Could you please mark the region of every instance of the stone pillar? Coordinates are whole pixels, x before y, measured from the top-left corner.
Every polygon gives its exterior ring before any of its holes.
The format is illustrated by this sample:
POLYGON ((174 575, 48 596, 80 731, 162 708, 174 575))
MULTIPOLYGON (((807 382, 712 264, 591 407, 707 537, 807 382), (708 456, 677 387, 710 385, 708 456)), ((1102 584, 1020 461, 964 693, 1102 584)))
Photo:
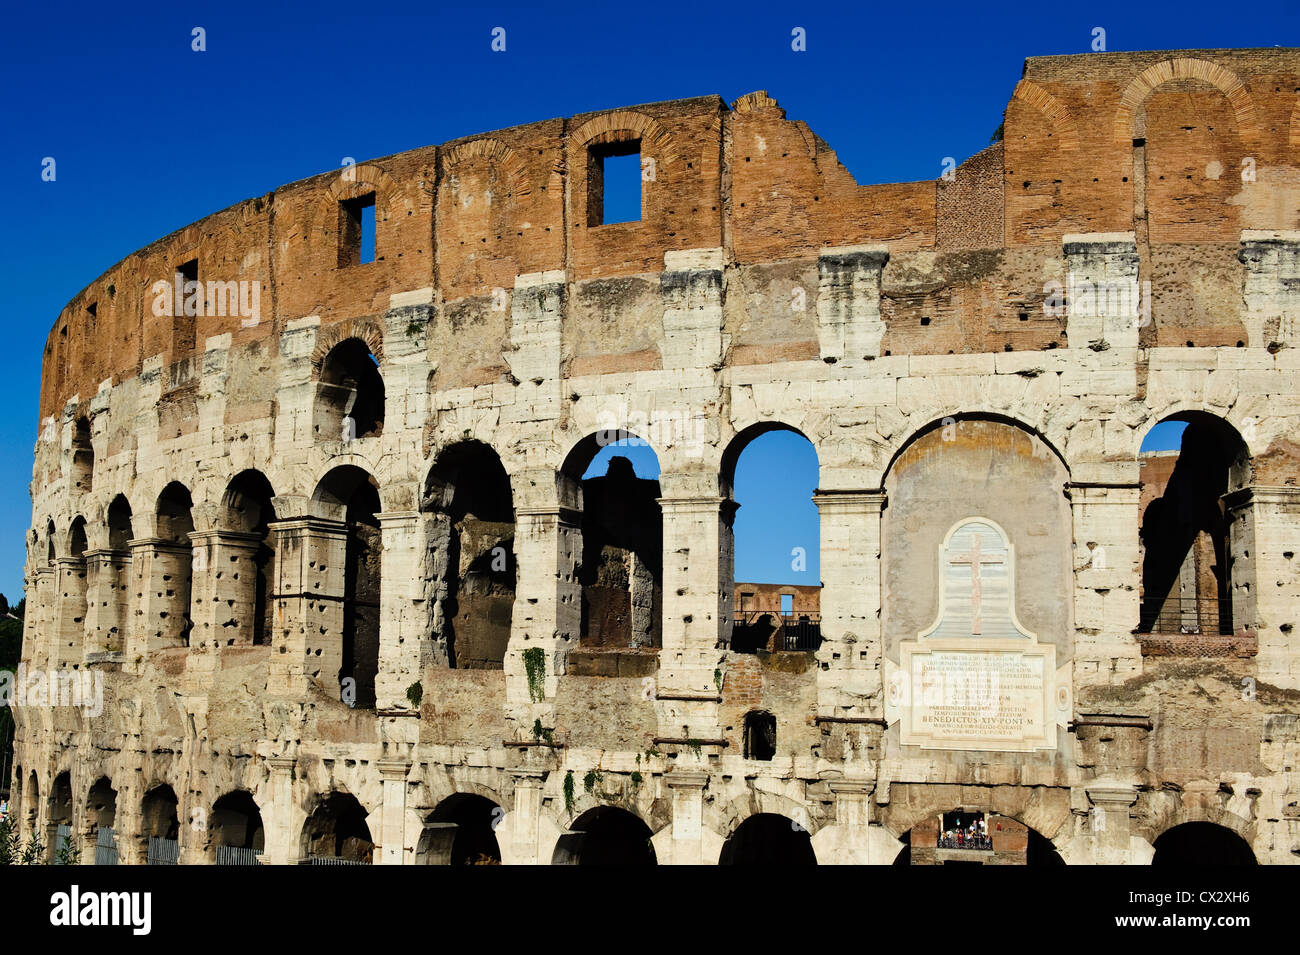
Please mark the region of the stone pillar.
POLYGON ((264 830, 264 863, 270 865, 284 865, 297 864, 299 856, 298 834, 295 824, 297 815, 293 800, 293 779, 296 758, 289 756, 267 757, 266 762, 270 770, 270 778, 268 784, 269 798, 259 805, 262 810, 262 819, 264 830))
POLYGON ((1066 290, 1068 348, 1082 352, 1092 346, 1108 345, 1108 349, 1098 349, 1098 353, 1114 349, 1137 349, 1140 324, 1150 318, 1140 316, 1139 281, 1139 259, 1135 233, 1117 233, 1070 234, 1063 237, 1063 252, 1066 259, 1067 279, 1066 290))
POLYGON ((194 649, 212 649, 232 645, 249 645, 253 644, 257 578, 256 555, 262 541, 257 534, 221 529, 191 532, 192 559, 191 604, 194 623, 189 642, 194 649))
MULTIPOLYGON (((568 650, 577 646, 581 620, 581 591, 576 569, 581 553, 581 511, 577 501, 565 498, 516 509, 515 555, 518 571, 509 650, 505 661, 508 707, 520 719, 520 731, 531 737, 532 719, 541 718, 548 727, 549 704, 531 716, 542 700, 531 698, 524 653, 540 647, 546 671, 540 689, 544 700, 553 701, 568 650)), ((537 479, 555 485, 557 476, 549 472, 537 479)))
POLYGON ((1247 345, 1253 348, 1277 345, 1295 345, 1300 338, 1300 231, 1270 231, 1248 230, 1242 232, 1239 259, 1245 267, 1243 320, 1248 336, 1247 345))
POLYGON ((135 591, 135 622, 128 633, 126 655, 128 667, 134 666, 135 660, 159 649, 186 645, 190 586, 185 582, 189 579, 193 552, 190 546, 158 538, 144 538, 129 542, 135 591))
POLYGON ((510 846, 509 857, 505 858, 505 847, 503 847, 503 863, 519 865, 550 864, 550 858, 539 858, 540 818, 543 788, 546 774, 543 770, 517 768, 509 770, 514 782, 512 809, 506 818, 510 846))
POLYGON ((407 776, 412 764, 403 760, 384 760, 376 764, 381 775, 383 791, 381 843, 378 864, 389 865, 403 865, 406 861, 406 842, 405 833, 407 776))
POLYGON ((424 644, 422 621, 416 611, 416 600, 422 600, 421 583, 423 578, 419 513, 415 511, 396 511, 378 513, 382 543, 379 669, 376 680, 377 710, 418 709, 407 697, 407 689, 421 679, 425 661, 421 652, 424 644))
POLYGON ((43 664, 51 669, 68 669, 79 665, 84 658, 87 634, 88 590, 88 573, 86 560, 81 557, 63 557, 56 560, 56 576, 46 585, 56 592, 52 595, 54 602, 52 618, 47 634, 42 636, 48 656, 43 655, 43 664))
POLYGON ((1285 689, 1300 689, 1300 653, 1296 652, 1294 635, 1281 628, 1294 626, 1300 599, 1300 570, 1293 556, 1300 538, 1300 488, 1255 485, 1227 495, 1224 500, 1232 517, 1229 546, 1232 557, 1232 618, 1236 632, 1253 631, 1258 638, 1257 668, 1258 680, 1285 689))
POLYGON ((883 268, 889 257, 887 246, 879 244, 823 249, 818 258, 819 287, 816 305, 820 354, 824 362, 859 361, 880 356, 885 326, 880 309, 880 291, 883 268))
MULTIPOLYGON (((29 578, 30 586, 28 604, 29 609, 24 622, 23 659, 27 660, 31 668, 38 669, 54 668, 57 664, 59 643, 57 625, 55 621, 57 609, 61 606, 58 595, 64 580, 59 563, 64 558, 57 558, 54 566, 39 566, 29 578)), ((80 658, 81 641, 77 640, 78 662, 80 658)))
POLYGON ((85 646, 87 663, 106 654, 121 654, 124 649, 124 633, 128 616, 128 586, 131 558, 128 554, 117 550, 101 549, 87 552, 85 556, 88 575, 87 637, 85 646))
POLYGON ((663 304, 663 325, 662 359, 664 369, 715 368, 721 365, 723 358, 723 281, 724 251, 721 247, 666 252, 660 281, 663 304))
MULTIPOLYGON (((1066 486, 1071 505, 1073 531, 1074 609, 1074 677, 1078 684, 1118 684, 1138 674, 1141 667, 1141 647, 1132 634, 1139 624, 1141 567, 1139 535, 1141 487, 1133 464, 1110 467, 1107 474, 1094 474, 1105 480, 1072 482, 1066 486)), ((1075 471, 1087 477, 1082 466, 1075 471)))
POLYGON ((736 507, 733 502, 701 486, 701 476, 694 473, 664 473, 659 478, 665 496, 659 499, 663 523, 663 617, 659 675, 655 692, 660 735, 669 738, 719 739, 718 709, 720 700, 718 675, 731 634, 732 608, 731 520, 736 507))
POLYGON ((510 302, 510 350, 505 353, 513 377, 517 382, 516 406, 528 408, 528 418, 535 421, 559 416, 561 405, 561 332, 567 304, 566 274, 562 269, 517 275, 510 302))
POLYGON ((862 490, 818 490, 813 498, 819 512, 820 534, 820 564, 823 587, 821 598, 821 647, 818 652, 818 710, 819 716, 849 718, 884 717, 881 693, 883 652, 880 619, 882 592, 881 539, 881 514, 887 497, 883 489, 862 490))
POLYGON ((822 828, 812 838, 818 862, 851 865, 891 863, 897 854, 897 843, 893 841, 889 848, 894 852, 889 858, 874 858, 872 852, 871 797, 875 789, 875 782, 869 779, 828 779, 827 786, 836 799, 835 825, 822 828))
POLYGON ((717 859, 704 859, 703 791, 708 781, 708 774, 701 772, 689 772, 672 771, 662 777, 671 792, 672 808, 671 846, 668 861, 675 865, 688 865, 715 864, 717 859))
POLYGON ((347 531, 345 522, 309 517, 274 522, 270 526, 276 536, 275 603, 272 669, 268 685, 271 694, 302 700, 314 685, 339 699, 339 673, 342 661, 343 601, 345 590, 345 566, 347 531))

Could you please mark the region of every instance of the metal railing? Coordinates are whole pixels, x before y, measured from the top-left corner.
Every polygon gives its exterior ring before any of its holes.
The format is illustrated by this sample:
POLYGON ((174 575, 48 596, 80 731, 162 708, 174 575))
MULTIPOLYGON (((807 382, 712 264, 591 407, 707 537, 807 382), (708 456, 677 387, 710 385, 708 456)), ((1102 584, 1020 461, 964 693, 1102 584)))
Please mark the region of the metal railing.
POLYGON ((1138 633, 1173 634, 1210 634, 1229 635, 1233 634, 1230 603, 1220 601, 1217 597, 1201 596, 1175 597, 1171 596, 1158 605, 1153 602, 1143 604, 1140 614, 1138 633))
POLYGON ((146 861, 146 865, 177 865, 179 857, 179 844, 177 840, 172 840, 159 837, 149 837, 146 861))
POLYGON ((96 831, 95 858, 95 865, 99 866, 118 865, 118 851, 116 843, 114 829, 106 826, 99 826, 96 831))
POLYGON ((308 856, 306 862, 311 865, 361 866, 368 866, 372 864, 371 862, 345 859, 336 857, 308 856))
POLYGON ((733 630, 754 627, 767 619, 768 626, 777 628, 772 641, 774 651, 816 651, 821 643, 820 612, 783 612, 779 610, 747 609, 733 613, 733 630))
POLYGON ((249 848, 226 846, 217 846, 215 853, 215 864, 220 866, 241 865, 260 865, 263 851, 249 848))
POLYGON ((945 849, 984 850, 991 850, 993 846, 991 837, 983 835, 968 836, 964 834, 960 836, 941 836, 938 841, 938 848, 945 849))

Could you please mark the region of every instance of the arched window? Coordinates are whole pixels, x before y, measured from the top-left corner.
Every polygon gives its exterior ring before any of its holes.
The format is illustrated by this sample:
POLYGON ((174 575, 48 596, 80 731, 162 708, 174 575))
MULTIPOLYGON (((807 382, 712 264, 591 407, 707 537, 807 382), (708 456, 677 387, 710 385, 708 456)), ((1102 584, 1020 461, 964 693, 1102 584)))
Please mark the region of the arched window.
POLYGON ((817 864, 809 832, 784 815, 772 813, 759 813, 744 820, 724 844, 719 860, 719 865, 765 865, 800 866, 817 864))
POLYGON ((367 822, 367 813, 354 796, 345 793, 331 792, 318 800, 316 807, 304 825, 301 840, 302 858, 311 864, 372 864, 374 845, 367 822))
POLYGON ((775 715, 765 711, 751 711, 744 716, 744 758, 766 761, 772 760, 776 753, 777 725, 775 715))
POLYGON ((273 611, 271 582, 274 573, 275 537, 269 525, 277 519, 272 500, 274 492, 267 478, 257 470, 246 470, 235 477, 228 486, 223 498, 231 530, 257 535, 262 540, 254 555, 256 578, 250 592, 253 634, 252 638, 255 645, 269 644, 271 640, 273 611))
POLYGON ((142 800, 140 837, 147 865, 177 865, 179 853, 179 831, 178 800, 174 791, 169 785, 163 784, 149 790, 142 800))
POLYGON ((1155 425, 1144 440, 1140 454, 1141 482, 1142 598, 1139 633, 1233 635, 1234 629, 1232 598, 1232 519, 1221 498, 1249 481, 1249 457, 1244 443, 1230 424, 1214 416, 1197 411, 1155 425))
POLYGON ((365 342, 358 338, 349 338, 333 347, 323 361, 317 386, 314 420, 314 430, 318 440, 341 441, 345 442, 382 433, 385 409, 385 390, 377 359, 365 342))
POLYGON ((89 419, 80 416, 75 421, 72 445, 70 484, 73 492, 90 493, 93 485, 94 452, 89 419))
POLYGON ((376 704, 375 685, 379 661, 382 541, 377 515, 382 509, 377 486, 369 474, 355 466, 342 466, 329 472, 318 487, 315 498, 335 510, 346 526, 342 603, 340 665, 336 674, 320 674, 335 676, 339 682, 341 700, 355 707, 370 708, 376 704))
POLYGON ((501 669, 510 637, 517 573, 514 549, 515 526, 511 482, 495 451, 483 443, 468 441, 453 445, 440 453, 427 481, 423 509, 432 516, 426 527, 433 590, 432 627, 435 645, 453 669, 501 669))
POLYGON ((663 579, 662 552, 663 529, 660 505, 659 463, 652 447, 636 435, 622 431, 607 431, 588 436, 571 451, 562 469, 564 478, 580 488, 582 544, 578 578, 581 588, 580 644, 583 649, 615 651, 658 648, 662 645, 663 579))
POLYGON ((602 806, 585 811, 557 841, 551 864, 609 866, 641 866, 657 864, 657 858, 651 841, 653 833, 646 823, 630 811, 615 806, 602 806))
POLYGON ((158 564, 148 585, 156 589, 159 602, 158 616, 150 622, 158 629, 153 640, 160 646, 187 646, 193 625, 191 613, 192 568, 192 549, 189 535, 194 529, 190 492, 181 484, 173 482, 166 486, 158 499, 157 510, 157 534, 162 541, 152 558, 158 564))
POLYGON ((1165 865, 1182 867, 1211 865, 1250 866, 1258 864, 1250 844, 1233 830, 1207 821, 1183 823, 1162 833, 1155 841, 1152 865, 1165 865))
POLYGON ((486 797, 470 793, 457 793, 442 801, 428 818, 417 848, 417 862, 435 865, 501 865, 501 855, 494 829, 505 812, 496 803, 486 797))
POLYGON ((216 865, 258 865, 265 846, 265 835, 260 810, 251 794, 244 790, 236 790, 222 796, 214 802, 210 822, 210 834, 216 865))
POLYGON ((820 518, 812 497, 818 485, 819 462, 814 447, 801 433, 780 423, 770 422, 752 426, 736 436, 723 455, 722 484, 725 493, 734 495, 733 626, 730 645, 735 652, 816 650, 821 643, 820 603, 820 518))

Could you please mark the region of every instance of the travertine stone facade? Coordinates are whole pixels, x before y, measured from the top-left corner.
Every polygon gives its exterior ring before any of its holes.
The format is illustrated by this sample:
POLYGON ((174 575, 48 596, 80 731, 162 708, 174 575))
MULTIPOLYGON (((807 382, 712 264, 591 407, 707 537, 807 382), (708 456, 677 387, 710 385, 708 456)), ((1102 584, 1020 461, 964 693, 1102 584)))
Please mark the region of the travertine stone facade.
POLYGON ((1273 49, 1030 58, 1007 107, 1004 138, 940 181, 858 186, 822 139, 760 91, 728 105, 713 96, 555 119, 349 166, 232 206, 130 255, 70 301, 45 348, 27 571, 26 667, 102 679, 103 709, 20 706, 14 791, 24 825, 44 835, 70 811, 78 837, 92 842, 91 787, 109 780, 122 861, 144 862, 160 792, 174 796, 182 862, 208 862, 243 839, 224 798, 245 791, 261 812, 263 860, 291 864, 333 838, 339 855, 367 843, 340 804, 354 798, 378 864, 454 859, 469 795, 487 800, 501 860, 519 864, 591 860, 616 809, 641 820, 659 863, 715 863, 761 813, 785 816, 822 862, 893 863, 911 829, 957 807, 1017 820, 1071 862, 1150 862, 1157 837, 1185 822, 1208 821, 1236 832, 1263 863, 1293 863, 1300 848, 1295 768, 1300 747, 1300 481, 1300 98, 1300 51, 1273 49), (1018 553, 1017 601, 1026 624, 1070 673, 1056 748, 1023 754, 904 747, 886 709, 886 670, 936 612, 936 542, 968 512, 1005 527, 1018 553), (1143 656, 1140 444, 1153 425, 1171 417, 1217 423, 1240 451, 1222 493, 1230 556, 1231 618, 1253 656, 1143 656), (732 652, 734 463, 748 440, 775 427, 804 434, 819 455, 821 648, 813 655, 732 652), (583 627, 582 477, 600 439, 628 432, 650 441, 661 465, 662 606, 658 646, 569 673, 583 627), (514 592, 499 669, 453 667, 456 581, 473 569, 466 548, 496 461, 505 470, 513 528, 492 592, 514 592), (640 221, 601 225, 591 174, 602 148, 639 146, 644 170, 640 221), (383 425, 354 436, 362 373, 341 363, 348 347, 373 357, 382 378, 383 425), (375 261, 354 265, 344 213, 374 196, 375 261), (190 313, 154 286, 196 260, 202 303, 190 313), (758 710, 775 718, 775 756, 746 759, 743 720, 758 710), (159 505, 173 481, 190 497, 184 530, 159 505), (378 652, 367 677, 360 618, 378 614, 378 652))

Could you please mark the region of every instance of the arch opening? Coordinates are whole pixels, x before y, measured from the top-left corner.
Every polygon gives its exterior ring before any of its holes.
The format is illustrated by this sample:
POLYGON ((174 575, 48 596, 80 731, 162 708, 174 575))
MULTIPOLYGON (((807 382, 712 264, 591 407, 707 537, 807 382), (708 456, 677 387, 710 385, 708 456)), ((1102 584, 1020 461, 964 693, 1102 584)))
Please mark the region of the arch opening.
POLYGON ((968 809, 959 807, 948 811, 940 811, 920 821, 899 837, 903 847, 894 861, 894 865, 1009 865, 1050 866, 1065 865, 1063 860, 1051 842, 1035 830, 1016 819, 983 809, 968 809))
POLYGON ((350 794, 334 791, 318 799, 316 807, 304 825, 301 840, 302 861, 307 864, 366 865, 373 863, 374 846, 366 820, 367 814, 359 802, 350 794))
POLYGON ((762 865, 801 866, 817 864, 810 833, 788 817, 773 813, 759 813, 746 818, 725 842, 719 860, 719 865, 762 865))
POLYGON ((90 421, 85 417, 78 417, 75 422, 72 439, 70 484, 74 493, 90 493, 93 488, 94 451, 92 442, 90 421))
POLYGON ((179 858, 179 821, 178 798, 170 785, 161 784, 149 790, 141 801, 141 826, 139 836, 144 857, 147 865, 177 865, 179 858))
POLYGON ((615 806, 601 806, 586 811, 572 823, 569 830, 559 838, 553 855, 552 864, 563 865, 629 866, 656 865, 657 859, 651 839, 653 834, 646 823, 630 811, 615 806))
POLYGON ((733 498, 730 510, 724 512, 724 563, 730 564, 733 616, 730 643, 733 652, 816 651, 821 644, 820 519, 813 497, 818 485, 819 461, 812 443, 796 429, 779 422, 764 422, 745 429, 732 440, 723 455, 720 485, 724 496, 733 498))
POLYGON ((752 711, 745 714, 743 726, 743 758, 770 762, 775 756, 777 749, 777 724, 776 717, 768 711, 752 711))
POLYGON ((150 623, 154 629, 151 644, 158 647, 188 646, 193 626, 191 602, 192 590, 192 547, 189 536, 194 530, 191 495, 184 485, 172 481, 160 494, 157 505, 157 535, 160 540, 152 556, 151 579, 147 584, 158 598, 159 606, 156 617, 151 618, 150 623))
POLYGON ((341 440, 344 444, 357 439, 380 434, 383 427, 385 407, 385 389, 377 358, 362 339, 353 337, 341 341, 330 350, 322 363, 316 390, 314 430, 318 440, 341 440))
POLYGON ((95 865, 116 865, 118 861, 118 852, 115 829, 117 793, 107 777, 102 777, 88 790, 85 843, 93 855, 95 865))
POLYGON ((240 594, 246 616, 251 617, 251 640, 254 645, 270 645, 273 631, 272 581, 274 573, 276 539, 270 525, 278 519, 273 504, 274 492, 268 479, 259 471, 250 469, 237 474, 228 485, 222 500, 228 530, 254 535, 259 541, 253 553, 254 577, 240 594))
POLYGON ((1164 420, 1146 435, 1140 451, 1141 482, 1140 507, 1142 514, 1139 535, 1142 552, 1141 603, 1138 633, 1165 635, 1232 635, 1236 629, 1232 564, 1243 545, 1223 497, 1250 482, 1250 460, 1247 447, 1235 429, 1221 418, 1204 412, 1186 412, 1164 420))
POLYGON ((425 524, 426 548, 430 569, 430 627, 436 655, 452 669, 502 669, 510 637, 518 571, 514 548, 516 528, 511 481, 494 449, 478 441, 462 441, 440 452, 426 480, 422 509, 429 517, 425 524))
POLYGON ((217 865, 255 865, 260 863, 265 846, 265 834, 260 810, 251 793, 245 790, 235 790, 214 801, 210 821, 210 840, 217 865))
POLYGON ((1204 865, 1227 866, 1251 866, 1259 864, 1250 845, 1239 833, 1224 826, 1206 821, 1193 821, 1174 826, 1161 834, 1153 843, 1155 851, 1151 864, 1182 867, 1204 865))
POLYGON ((560 478, 581 510, 581 557, 577 572, 580 596, 579 648, 592 653, 641 654, 662 646, 662 521, 658 458, 647 441, 628 431, 613 430, 594 433, 581 441, 567 456, 560 478))
POLYGON ((417 847, 416 858, 417 863, 429 865, 501 865, 501 855, 495 831, 505 811, 488 797, 470 793, 457 793, 442 801, 427 820, 417 847))

